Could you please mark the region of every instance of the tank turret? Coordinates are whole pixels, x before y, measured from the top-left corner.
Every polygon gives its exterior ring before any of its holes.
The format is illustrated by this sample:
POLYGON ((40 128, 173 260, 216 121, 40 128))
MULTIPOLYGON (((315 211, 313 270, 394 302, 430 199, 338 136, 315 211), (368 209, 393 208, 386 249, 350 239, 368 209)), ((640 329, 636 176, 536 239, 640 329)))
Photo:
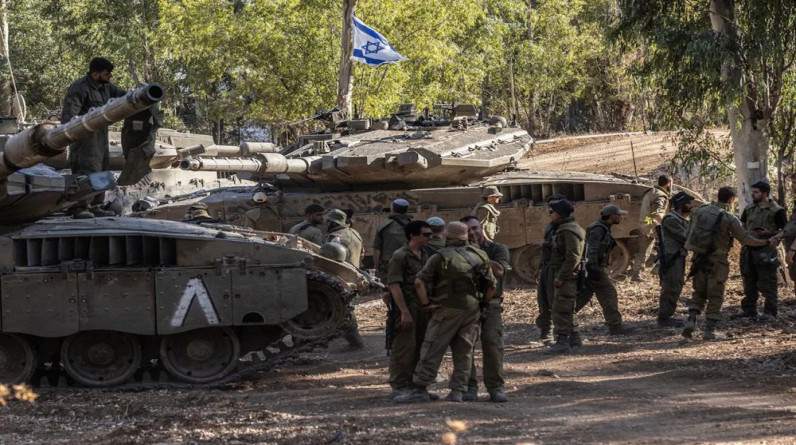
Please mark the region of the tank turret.
POLYGON ((64 153, 68 145, 129 116, 161 100, 163 96, 163 89, 158 85, 148 85, 137 89, 63 125, 52 122, 43 122, 3 140, 0 149, 0 226, 34 221, 55 211, 69 206, 74 202, 94 193, 114 187, 114 177, 108 172, 95 173, 87 177, 63 176, 48 168, 37 164, 64 153))

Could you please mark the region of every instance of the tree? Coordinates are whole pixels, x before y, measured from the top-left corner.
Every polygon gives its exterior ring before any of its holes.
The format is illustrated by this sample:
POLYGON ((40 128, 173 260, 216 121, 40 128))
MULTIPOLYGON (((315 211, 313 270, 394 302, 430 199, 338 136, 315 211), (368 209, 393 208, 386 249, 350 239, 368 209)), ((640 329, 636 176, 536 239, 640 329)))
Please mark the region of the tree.
POLYGON ((619 0, 621 14, 615 26, 615 35, 629 43, 640 43, 646 52, 641 73, 654 74, 666 79, 662 84, 671 115, 686 120, 706 109, 711 110, 718 104, 724 104, 732 139, 737 178, 742 204, 747 204, 746 194, 751 183, 768 177, 769 138, 776 121, 786 75, 796 58, 796 3, 790 1, 768 0, 712 0, 708 2, 693 0, 619 0))

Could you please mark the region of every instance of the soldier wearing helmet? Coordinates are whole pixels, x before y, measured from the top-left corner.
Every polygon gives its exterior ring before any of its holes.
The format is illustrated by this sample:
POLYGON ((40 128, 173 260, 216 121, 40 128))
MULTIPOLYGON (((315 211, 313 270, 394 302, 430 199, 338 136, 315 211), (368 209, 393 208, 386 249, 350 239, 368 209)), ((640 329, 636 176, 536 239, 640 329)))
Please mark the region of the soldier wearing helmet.
POLYGON ((272 204, 267 195, 264 191, 256 191, 251 198, 254 203, 254 207, 245 213, 243 224, 246 227, 259 231, 278 232, 282 232, 281 219, 278 210, 272 204))
POLYGON ((209 213, 207 204, 199 202, 191 205, 183 218, 183 222, 196 224, 205 223, 211 223, 218 222, 218 220, 211 217, 209 213))
POLYGON ((475 206, 471 212, 471 216, 475 216, 480 222, 483 229, 484 236, 490 241, 494 241, 495 236, 500 231, 497 222, 500 212, 495 207, 500 201, 503 195, 496 186, 486 186, 483 191, 481 202, 475 206))

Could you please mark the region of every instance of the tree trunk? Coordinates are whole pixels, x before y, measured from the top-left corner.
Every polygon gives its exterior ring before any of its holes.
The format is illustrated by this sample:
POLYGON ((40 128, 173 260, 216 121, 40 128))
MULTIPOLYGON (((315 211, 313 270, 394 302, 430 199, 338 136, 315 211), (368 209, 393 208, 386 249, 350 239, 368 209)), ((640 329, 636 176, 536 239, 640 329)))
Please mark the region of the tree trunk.
MULTIPOLYGON (((768 125, 767 119, 764 114, 758 111, 756 106, 745 93, 744 98, 737 107, 732 103, 728 103, 728 114, 737 175, 739 209, 743 209, 751 202, 749 196, 751 184, 767 178, 768 166, 768 137, 765 131, 768 125)), ((722 34, 731 41, 736 43, 735 48, 741 48, 736 20, 734 0, 710 0, 710 16, 713 30, 722 34)), ((744 77, 742 63, 737 56, 735 60, 727 60, 724 65, 722 75, 727 85, 739 85, 744 77)))
POLYGON ((353 63, 352 59, 353 43, 353 15, 357 0, 343 0, 343 22, 341 42, 341 52, 337 101, 336 106, 341 110, 345 110, 350 117, 352 110, 353 74, 353 63))
POLYGON ((7 17, 7 0, 0 0, 0 70, 3 74, 0 77, 0 116, 10 115, 13 94, 11 82, 11 74, 7 69, 9 65, 8 61, 9 53, 9 45, 8 41, 9 35, 7 17))

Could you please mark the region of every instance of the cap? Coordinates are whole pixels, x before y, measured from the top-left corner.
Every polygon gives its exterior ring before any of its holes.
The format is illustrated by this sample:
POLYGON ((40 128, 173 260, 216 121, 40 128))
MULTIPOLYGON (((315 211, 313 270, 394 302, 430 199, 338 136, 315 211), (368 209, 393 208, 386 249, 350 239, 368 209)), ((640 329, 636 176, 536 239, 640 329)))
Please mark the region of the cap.
POLYGON ((484 188, 482 195, 484 198, 493 196, 502 197, 503 195, 498 189, 496 186, 488 186, 484 188))
POLYGON ((445 225, 445 221, 441 218, 436 216, 432 216, 427 219, 426 222, 427 223, 431 226, 440 227, 445 225))
POLYGON ((451 239, 456 239, 466 241, 468 240, 468 229, 467 225, 461 222, 455 221, 447 224, 446 229, 446 238, 451 239))
POLYGON ((346 214, 342 210, 336 209, 330 209, 324 216, 324 221, 331 221, 336 223, 340 225, 345 225, 347 219, 346 214))
POLYGON ((194 219, 205 218, 210 219, 212 218, 209 214, 206 209, 195 209, 190 212, 190 219, 194 219))
POLYGON ((405 207, 409 207, 409 203, 407 200, 399 198, 392 201, 392 205, 395 206, 405 207))
POLYGON ((612 205, 606 205, 608 206, 604 206, 601 210, 601 216, 618 215, 627 215, 628 213, 627 211, 621 210, 618 206, 612 205))
POLYGON ((677 208, 683 204, 694 200, 694 197, 685 192, 681 191, 674 195, 671 199, 672 207, 677 208))
POLYGON ((268 199, 266 193, 262 192, 256 192, 255 194, 254 192, 252 199, 254 202, 261 203, 266 202, 268 199))
POLYGON ((574 206, 571 202, 566 199, 559 199, 561 200, 551 202, 549 206, 554 211, 560 215, 564 217, 569 217, 574 211, 574 206))

